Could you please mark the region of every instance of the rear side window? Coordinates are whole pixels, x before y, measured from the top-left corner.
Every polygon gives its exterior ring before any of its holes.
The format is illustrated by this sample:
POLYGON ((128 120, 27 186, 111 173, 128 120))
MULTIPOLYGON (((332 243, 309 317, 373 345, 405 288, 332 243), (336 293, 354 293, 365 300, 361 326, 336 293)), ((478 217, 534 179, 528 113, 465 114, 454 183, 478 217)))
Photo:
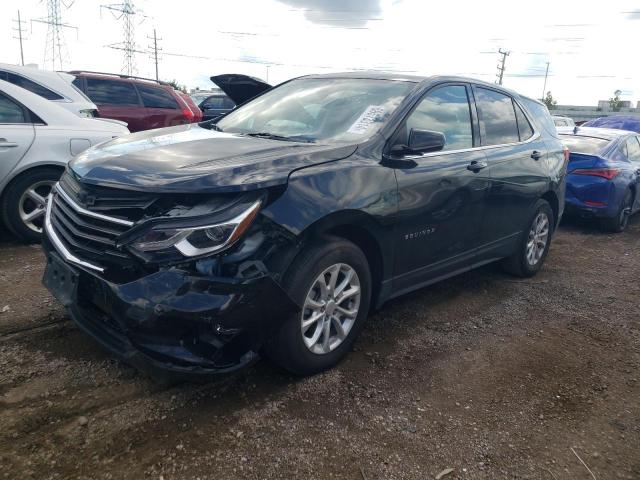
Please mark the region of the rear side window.
POLYGON ((12 100, 8 98, 3 95, 0 95, 0 124, 5 124, 28 123, 23 108, 18 104, 12 100))
POLYGON ((569 148, 570 152, 592 155, 598 154, 609 142, 609 140, 598 138, 581 136, 567 135, 560 135, 561 141, 569 148))
POLYGON ((87 95, 96 105, 138 105, 139 103, 137 94, 134 87, 131 83, 126 82, 102 79, 87 78, 87 95))
POLYGON ((224 104, 223 108, 231 109, 235 108, 236 104, 228 97, 224 97, 224 104))
POLYGON ((526 116, 518 104, 514 101, 514 106, 515 110, 520 139, 520 141, 525 141, 533 136, 533 129, 526 116))
POLYGON ((178 105, 171 95, 166 91, 162 89, 138 84, 137 87, 143 101, 144 106, 150 108, 178 109, 178 105))
POLYGON ((224 97, 210 97, 204 101, 203 107, 207 109, 220 109, 224 108, 224 97))
POLYGON ((556 127, 547 107, 543 103, 524 97, 520 97, 520 98, 527 110, 532 116, 533 123, 538 127, 538 130, 543 129, 551 136, 558 138, 558 133, 556 127))
POLYGON ((469 148, 473 147, 473 139, 469 103, 466 88, 461 85, 451 85, 437 88, 426 94, 417 107, 406 120, 406 133, 407 137, 412 128, 441 132, 445 135, 446 142, 442 151, 469 148))
POLYGON ((626 142, 627 148, 628 159, 635 162, 640 161, 640 144, 637 137, 629 137, 626 142))
POLYGON ((2 79, 8 81, 8 82, 23 88, 48 100, 61 100, 65 98, 62 96, 25 77, 11 72, 2 72, 3 76, 2 79))
POLYGON ((483 145, 498 145, 502 144, 515 143, 519 141, 519 135, 515 112, 511 97, 496 91, 483 88, 475 88, 476 104, 479 111, 480 129, 483 145))

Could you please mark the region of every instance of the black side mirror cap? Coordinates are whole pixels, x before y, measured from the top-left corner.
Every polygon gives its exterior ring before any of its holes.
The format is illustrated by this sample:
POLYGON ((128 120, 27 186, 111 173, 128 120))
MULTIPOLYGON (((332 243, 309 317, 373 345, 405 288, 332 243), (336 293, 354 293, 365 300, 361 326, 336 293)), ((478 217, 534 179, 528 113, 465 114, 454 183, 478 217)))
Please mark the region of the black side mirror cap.
POLYGON ((442 150, 446 143, 446 136, 441 132, 412 128, 409 134, 408 149, 413 153, 421 153, 436 152, 442 150))

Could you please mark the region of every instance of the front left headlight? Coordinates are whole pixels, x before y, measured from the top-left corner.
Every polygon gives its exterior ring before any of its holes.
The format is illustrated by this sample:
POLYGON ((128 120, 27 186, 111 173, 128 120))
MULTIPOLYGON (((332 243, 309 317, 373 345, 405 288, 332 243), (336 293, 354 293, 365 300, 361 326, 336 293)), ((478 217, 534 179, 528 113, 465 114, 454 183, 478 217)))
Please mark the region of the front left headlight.
POLYGON ((186 228, 163 228, 159 226, 153 228, 132 243, 131 248, 143 252, 152 252, 161 251, 173 247, 186 257, 194 257, 219 251, 229 247, 238 240, 249 227, 255 218, 262 202, 258 200, 245 210, 230 220, 223 222, 186 228))

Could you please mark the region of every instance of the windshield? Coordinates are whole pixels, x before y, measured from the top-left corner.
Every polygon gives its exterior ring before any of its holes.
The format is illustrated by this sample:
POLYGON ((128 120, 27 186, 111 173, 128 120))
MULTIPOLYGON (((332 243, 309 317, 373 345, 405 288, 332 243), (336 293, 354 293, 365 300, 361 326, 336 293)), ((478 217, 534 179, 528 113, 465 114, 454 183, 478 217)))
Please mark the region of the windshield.
POLYGON ((294 80, 272 90, 228 114, 216 124, 224 132, 277 136, 288 140, 311 141, 332 141, 345 142, 360 141, 373 135, 388 119, 414 84, 409 82, 370 79, 302 79, 294 80))
POLYGON ((591 155, 598 154, 609 142, 609 140, 593 137, 577 136, 561 135, 561 138, 564 144, 569 148, 570 152, 581 153, 591 155))

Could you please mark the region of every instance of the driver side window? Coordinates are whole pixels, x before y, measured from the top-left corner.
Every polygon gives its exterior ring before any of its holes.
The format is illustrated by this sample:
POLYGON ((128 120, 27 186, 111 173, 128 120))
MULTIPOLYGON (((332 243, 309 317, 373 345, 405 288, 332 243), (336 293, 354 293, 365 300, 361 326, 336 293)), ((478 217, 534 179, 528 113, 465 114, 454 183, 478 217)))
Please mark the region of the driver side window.
POLYGON ((427 93, 407 119, 403 142, 408 145, 408 137, 412 128, 443 133, 445 140, 445 145, 441 151, 454 150, 469 148, 473 147, 473 139, 470 106, 465 86, 459 85, 451 85, 436 88, 427 93))

